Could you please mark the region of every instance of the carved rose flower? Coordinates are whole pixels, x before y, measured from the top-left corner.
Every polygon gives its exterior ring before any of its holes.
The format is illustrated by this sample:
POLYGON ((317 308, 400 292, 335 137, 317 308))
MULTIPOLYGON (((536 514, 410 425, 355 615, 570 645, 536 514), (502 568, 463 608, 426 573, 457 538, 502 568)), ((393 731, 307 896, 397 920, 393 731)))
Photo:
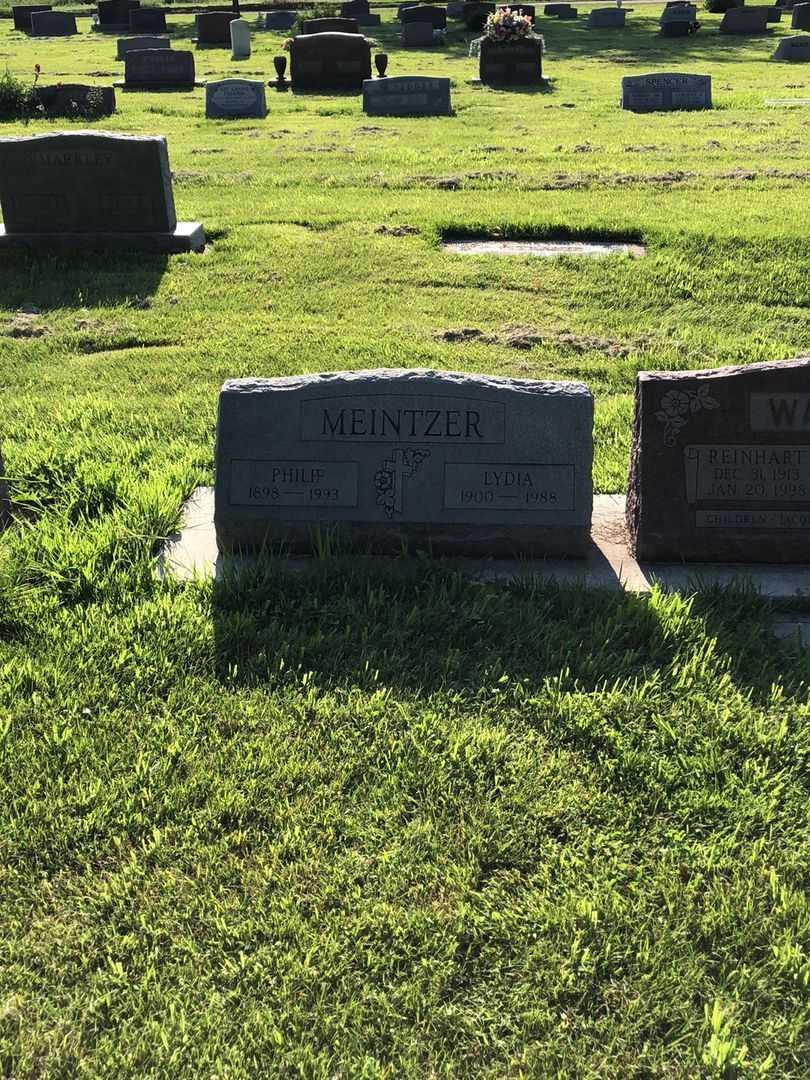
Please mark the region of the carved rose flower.
POLYGON ((669 419, 674 419, 678 417, 688 415, 690 407, 690 399, 688 394, 684 392, 676 390, 671 390, 663 396, 660 405, 661 409, 669 419))

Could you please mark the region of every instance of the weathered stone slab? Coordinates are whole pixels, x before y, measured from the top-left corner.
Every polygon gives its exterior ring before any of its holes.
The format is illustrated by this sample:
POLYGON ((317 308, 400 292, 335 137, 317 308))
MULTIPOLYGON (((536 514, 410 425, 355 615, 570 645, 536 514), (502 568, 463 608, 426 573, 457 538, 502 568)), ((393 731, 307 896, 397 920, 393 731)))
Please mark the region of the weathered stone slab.
POLYGON ((627 523, 639 561, 810 562, 810 357, 795 360, 701 371, 639 373, 636 385, 636 407, 627 502, 627 523))
POLYGON ((12 7, 12 13, 15 30, 31 33, 31 15, 36 12, 43 12, 52 10, 52 5, 22 5, 12 7))
POLYGON ((167 49, 171 47, 171 39, 168 37, 150 36, 141 36, 137 37, 122 38, 117 41, 117 60, 124 60, 127 53, 133 51, 140 51, 150 49, 167 49))
POLYGON ((601 9, 593 9, 588 16, 587 28, 592 29, 596 28, 603 29, 610 29, 623 28, 626 23, 626 11, 622 9, 612 8, 603 8, 601 9))
POLYGON ((450 78, 417 76, 399 76, 365 80, 363 84, 363 110, 369 116, 430 116, 451 114, 451 102, 450 98, 451 82, 450 78))
POLYGON ((233 60, 240 60, 249 58, 251 55, 251 46, 250 29, 246 20, 240 19, 233 19, 230 24, 231 47, 233 60))
POLYGON ((264 118, 267 112, 264 82, 241 79, 226 79, 215 81, 208 81, 206 85, 206 117, 216 119, 255 118, 264 118))
POLYGON ((219 548, 228 551, 280 544, 291 550, 311 550, 318 529, 333 529, 343 541, 377 550, 399 551, 403 545, 430 545, 434 551, 476 554, 559 554, 582 557, 588 543, 592 504, 592 395, 579 383, 550 383, 418 370, 378 370, 266 379, 240 379, 226 382, 220 394, 216 456, 216 525, 219 548))
POLYGON ((230 11, 213 11, 200 13, 195 16, 195 22, 197 34, 196 41, 198 45, 209 46, 230 46, 230 23, 234 18, 234 12, 230 11))
POLYGON ((166 13, 161 9, 150 7, 130 9, 129 16, 129 23, 132 30, 140 33, 159 34, 167 32, 166 13))
POLYGON ((195 85, 195 65, 194 56, 189 50, 157 49, 135 50, 126 53, 124 58, 125 74, 123 85, 124 89, 149 89, 156 90, 175 89, 179 90, 192 89, 195 85))
POLYGON ((658 111, 708 109, 712 108, 711 83, 711 76, 679 73, 655 73, 647 75, 627 76, 622 79, 621 105, 623 109, 640 113, 658 111))
POLYGON ((166 142, 162 137, 78 131, 0 139, 0 201, 5 225, 0 229, 0 247, 75 248, 115 247, 165 251, 197 250, 204 245, 204 234, 199 223, 177 223, 175 211, 166 142))
POLYGON ((801 30, 810 30, 810 3, 803 3, 794 5, 792 12, 791 28, 801 30))
POLYGON ((32 13, 30 18, 31 26, 31 35, 36 37, 51 36, 70 36, 78 33, 75 16, 57 11, 41 11, 32 13))
POLYGON ((810 37, 796 36, 784 38, 780 41, 772 58, 780 61, 799 62, 810 62, 810 37))
POLYGON ((725 34, 759 34, 767 32, 768 16, 769 9, 765 7, 741 7, 730 9, 725 13, 719 27, 719 32, 725 34))
POLYGON ((103 87, 81 84, 59 84, 52 86, 37 85, 35 92, 36 103, 42 107, 47 118, 58 118, 89 119, 112 115, 116 107, 114 88, 110 87, 103 87))

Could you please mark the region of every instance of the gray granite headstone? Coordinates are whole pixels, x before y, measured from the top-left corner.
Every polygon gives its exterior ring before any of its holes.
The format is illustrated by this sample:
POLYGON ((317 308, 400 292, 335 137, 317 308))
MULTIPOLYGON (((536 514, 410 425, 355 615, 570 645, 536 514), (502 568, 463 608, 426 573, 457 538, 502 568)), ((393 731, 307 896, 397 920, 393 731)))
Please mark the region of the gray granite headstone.
POLYGON ((230 24, 231 50, 231 59, 236 60, 248 59, 251 55, 251 41, 249 25, 245 19, 233 19, 230 24))
POLYGON ((626 13, 623 9, 613 8, 603 8, 599 9, 593 9, 588 16, 587 24, 587 28, 601 28, 608 29, 623 28, 626 23, 626 13))
POLYGON ((795 62, 810 62, 810 37, 795 36, 783 38, 779 43, 773 56, 775 60, 795 62))
POLYGON ((122 38, 117 41, 117 60, 123 60, 128 52, 150 49, 166 49, 171 47, 171 39, 168 37, 152 36, 141 36, 137 37, 122 38))
POLYGON ((197 36, 197 45, 219 46, 230 45, 230 23, 234 18, 234 11, 208 11, 196 14, 195 21, 197 36))
POLYGON ((311 35, 327 33, 359 34, 359 24, 355 18, 326 17, 303 21, 302 35, 311 35))
POLYGON ((31 32, 31 15, 35 12, 49 11, 52 10, 52 5, 38 5, 28 5, 12 6, 12 13, 15 30, 26 32, 31 32))
POLYGON ((795 4, 792 10, 792 15, 791 28, 801 30, 810 30, 810 3, 795 4))
POLYGON ((423 47, 432 46, 436 40, 434 27, 429 22, 421 21, 402 23, 401 34, 401 45, 408 47, 423 47))
POLYGON ((268 30, 286 31, 292 28, 295 24, 297 20, 297 12, 293 11, 285 11, 280 10, 264 12, 264 17, 260 24, 260 28, 268 30))
POLYGON ((70 36, 78 33, 75 16, 60 11, 41 11, 31 14, 31 35, 36 37, 47 36, 70 36))
POLYGON ((167 32, 166 16, 164 10, 151 7, 142 7, 129 10, 129 23, 132 30, 143 33, 159 34, 167 32))
POLYGON ((427 22, 435 29, 446 29, 447 14, 445 8, 428 5, 415 5, 403 8, 400 18, 402 25, 414 22, 427 22))
POLYGON ((451 79, 442 77, 408 76, 397 76, 366 80, 363 84, 363 112, 372 116, 430 116, 451 114, 451 102, 450 97, 451 79))
POLYGON ((719 27, 719 32, 725 34, 759 34, 767 32, 768 16, 769 9, 765 7, 741 7, 730 9, 725 13, 719 27))
POLYGON ((82 84, 63 84, 49 86, 38 84, 34 93, 37 105, 42 107, 47 118, 93 119, 114 114, 116 108, 115 93, 113 87, 104 87, 82 84))
POLYGON ((158 136, 141 136, 85 131, 75 131, 0 139, 0 204, 4 221, 0 229, 0 248, 23 247, 64 249, 110 247, 164 252, 198 250, 204 246, 204 233, 199 223, 178 223, 175 212, 166 140, 158 136))
POLYGON ((290 50, 290 73, 293 90, 312 90, 337 89, 352 90, 360 94, 364 80, 371 78, 371 47, 369 42, 362 34, 328 33, 300 34, 294 38, 290 50))
POLYGON ((267 112, 264 82, 241 79, 227 79, 206 82, 205 102, 207 118, 220 119, 251 118, 264 118, 267 112))
POLYGON ((810 357, 797 360, 697 371, 639 373, 636 384, 636 406, 627 501, 627 524, 639 561, 810 562, 810 357))
POLYGON ((130 12, 140 7, 140 0, 98 0, 97 10, 99 25, 102 29, 121 28, 128 28, 130 24, 130 12))
POLYGON ((711 76, 676 73, 654 73, 649 75, 627 76, 622 79, 621 105, 623 109, 639 113, 661 111, 708 109, 712 107, 711 88, 711 76))
POLYGON ((195 84, 195 66, 194 55, 188 50, 175 50, 167 48, 156 49, 134 50, 126 53, 124 58, 125 72, 123 83, 115 83, 127 89, 150 89, 154 90, 171 89, 192 89, 195 84))
POLYGON ((592 396, 584 384, 541 382, 431 371, 397 369, 227 381, 221 389, 217 429, 215 519, 219 548, 226 551, 280 544, 291 550, 310 550, 318 528, 334 529, 342 540, 376 550, 400 551, 403 545, 429 544, 434 551, 479 554, 558 554, 582 557, 588 544, 592 505, 592 396))

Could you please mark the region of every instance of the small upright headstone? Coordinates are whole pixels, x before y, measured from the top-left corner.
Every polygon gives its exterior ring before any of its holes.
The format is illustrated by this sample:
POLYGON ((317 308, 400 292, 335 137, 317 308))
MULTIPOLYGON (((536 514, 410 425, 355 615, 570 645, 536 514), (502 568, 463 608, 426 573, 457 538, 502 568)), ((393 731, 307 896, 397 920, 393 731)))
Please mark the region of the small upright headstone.
POLYGON ((195 22, 197 34, 196 43, 203 46, 230 46, 230 23, 234 18, 233 11, 207 11, 195 15, 195 22))
POLYGON ((295 24, 297 20, 297 13, 294 11, 273 10, 265 13, 262 27, 267 30, 286 31, 291 29, 295 24))
POLYGON ((363 80, 371 78, 371 47, 369 41, 361 34, 321 33, 309 35, 300 34, 293 39, 290 49, 290 74, 293 90, 324 90, 339 89, 352 90, 358 93, 362 90, 363 80))
POLYGON ((801 3, 794 6, 792 10, 792 14, 791 29, 810 31, 810 3, 801 3))
POLYGON ((31 32, 31 15, 35 12, 40 12, 53 10, 51 5, 41 5, 35 4, 31 5, 12 6, 12 12, 15 31, 31 32))
POLYGON ((650 75, 628 76, 622 78, 621 89, 621 107, 626 110, 641 113, 661 111, 708 109, 712 108, 711 85, 711 76, 679 73, 655 73, 650 75))
POLYGON ((161 9, 150 7, 130 9, 129 16, 130 28, 134 31, 141 33, 154 34, 167 33, 166 13, 161 9))
POLYGON ((347 2, 342 3, 340 9, 340 17, 349 18, 355 18, 359 15, 367 15, 370 11, 369 0, 347 0, 347 2))
POLYGON ((774 54, 773 59, 782 61, 797 62, 810 62, 810 37, 795 36, 781 39, 774 54))
POLYGON ((126 53, 124 58, 125 73, 123 82, 118 81, 114 85, 124 89, 153 90, 189 90, 195 87, 195 64, 193 54, 187 50, 164 49, 134 50, 126 53))
POLYGON ((251 55, 251 46, 250 29, 248 23, 242 19, 236 19, 231 21, 230 28, 232 60, 240 60, 249 58, 251 55))
POLYGON ((592 395, 583 383, 543 382, 421 370, 375 370, 263 379, 238 379, 226 382, 220 393, 216 453, 215 523, 219 548, 224 552, 279 544, 289 550, 312 550, 318 529, 334 530, 340 540, 364 547, 398 552, 406 545, 428 545, 436 552, 486 555, 553 554, 583 557, 588 546, 592 505, 592 395))
POLYGON ((112 87, 104 87, 82 84, 61 84, 50 86, 38 84, 34 91, 36 103, 42 107, 46 118, 94 119, 111 115, 116 111, 115 94, 112 87))
POLYGON ((639 373, 636 384, 636 406, 627 501, 628 527, 638 559, 656 561, 810 562, 810 357, 795 360, 698 371, 639 373))
POLYGON ((401 45, 408 47, 419 47, 432 46, 435 42, 435 32, 433 27, 429 22, 421 21, 403 23, 401 30, 401 45))
POLYGON ((98 23, 99 28, 103 30, 125 30, 129 28, 131 11, 140 7, 140 0, 99 0, 97 5, 98 23))
POLYGON ((207 82, 205 95, 206 117, 215 119, 264 118, 267 112, 264 82, 241 79, 226 79, 207 82))
POLYGON ((494 3, 482 2, 478 0, 472 0, 464 5, 463 20, 467 29, 473 31, 480 30, 486 22, 489 14, 494 14, 496 10, 496 6, 494 3))
POLYGON ((47 36, 70 36, 78 33, 75 16, 63 12, 49 11, 34 12, 31 16, 31 35, 36 37, 47 36))
POLYGON ((366 80, 363 84, 363 112, 371 116, 446 116, 451 114, 451 102, 450 98, 451 82, 450 78, 417 76, 398 76, 366 80))
POLYGON ((302 31, 303 35, 311 35, 325 33, 360 34, 358 21, 353 18, 319 18, 304 21, 302 31))
POLYGON ((552 17, 558 17, 565 14, 571 10, 571 5, 567 3, 549 3, 544 5, 543 12, 545 16, 552 17))
POLYGON ((623 28, 626 23, 626 11, 618 8, 598 8, 592 10, 589 15, 587 23, 587 28, 601 28, 608 29, 623 28))
POLYGON ((730 9, 725 13, 719 27, 719 32, 725 34, 736 34, 745 35, 766 33, 768 21, 768 7, 740 7, 730 9))
POLYGON ((772 6, 768 8, 767 23, 770 24, 776 24, 781 23, 782 8, 776 6, 772 6))
POLYGON ((0 227, 0 250, 18 247, 52 250, 115 248, 164 252, 201 250, 206 239, 200 223, 177 223, 166 142, 163 137, 125 135, 101 132, 76 131, 29 136, 0 138, 0 203, 4 223, 0 227))
POLYGON ((435 7, 428 5, 415 5, 403 9, 400 20, 403 26, 413 22, 427 22, 435 29, 445 29, 447 17, 445 8, 435 7))
POLYGON ((138 36, 140 37, 122 38, 117 40, 117 60, 124 60, 127 52, 149 49, 166 49, 171 47, 171 39, 167 37, 151 36, 138 36))

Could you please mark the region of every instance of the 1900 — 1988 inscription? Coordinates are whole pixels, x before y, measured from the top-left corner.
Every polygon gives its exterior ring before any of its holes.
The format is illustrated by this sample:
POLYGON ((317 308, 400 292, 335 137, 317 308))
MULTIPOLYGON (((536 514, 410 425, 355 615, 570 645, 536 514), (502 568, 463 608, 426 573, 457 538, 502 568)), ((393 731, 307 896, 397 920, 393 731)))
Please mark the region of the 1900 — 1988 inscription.
POLYGON ((372 550, 400 550, 404 546, 425 543, 437 552, 489 554, 548 553, 582 556, 588 541, 592 498, 592 396, 582 384, 546 383, 424 371, 378 370, 264 380, 233 380, 222 387, 218 422, 215 519, 220 550, 249 549, 276 543, 294 550, 310 549, 316 527, 332 528, 344 541, 372 550))

